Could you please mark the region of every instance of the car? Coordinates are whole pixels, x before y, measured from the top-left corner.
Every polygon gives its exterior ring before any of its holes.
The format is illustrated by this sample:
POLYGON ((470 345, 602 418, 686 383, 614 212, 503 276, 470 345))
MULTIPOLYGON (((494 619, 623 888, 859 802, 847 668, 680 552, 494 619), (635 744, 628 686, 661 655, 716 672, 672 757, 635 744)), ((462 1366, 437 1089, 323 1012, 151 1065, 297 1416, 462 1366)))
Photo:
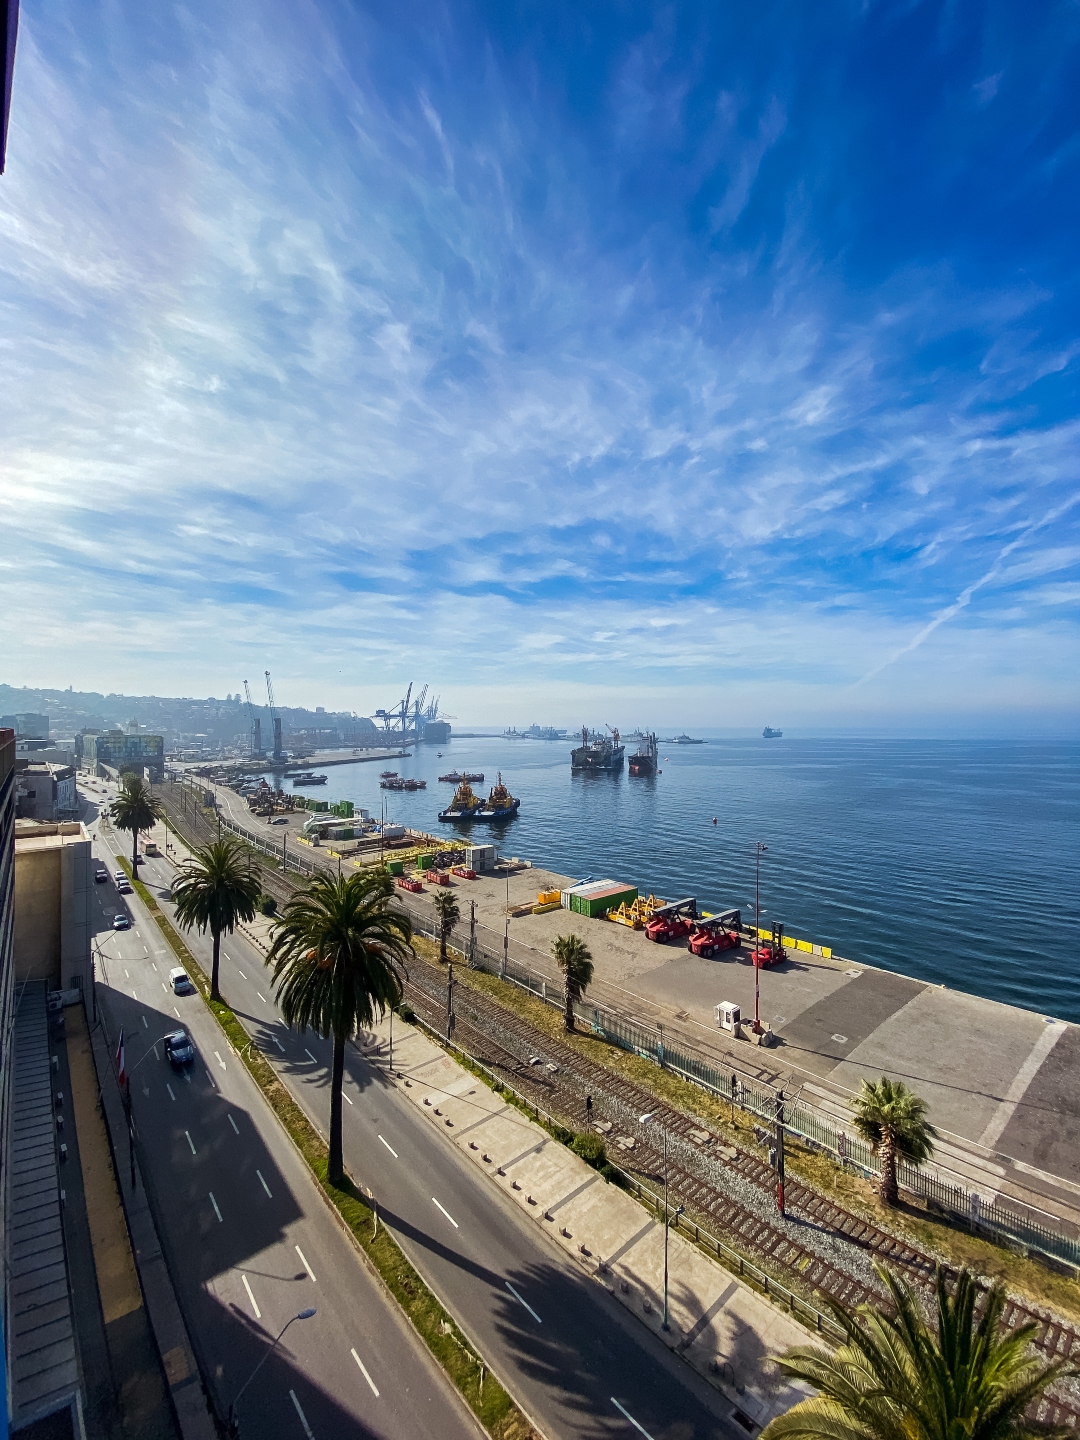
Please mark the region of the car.
POLYGON ((125 878, 124 880, 117 882, 116 887, 118 894, 129 894, 134 893, 130 882, 125 878))
POLYGON ((106 883, 108 879, 108 874, 106 870, 102 869, 95 870, 95 883, 106 883))
POLYGON ((130 917, 125 913, 114 915, 112 926, 113 930, 125 930, 130 929, 131 925, 130 917))
POLYGON ((196 987, 182 967, 171 969, 168 977, 174 993, 178 995, 185 995, 195 993, 196 987))
POLYGON ((193 1063, 195 1056, 195 1049, 187 1032, 183 1028, 165 1035, 163 1042, 166 1056, 175 1069, 181 1070, 193 1063))
POLYGON ((271 825, 287 825, 289 822, 286 816, 271 818, 267 823, 271 825))
POLYGON ((126 881, 127 879, 126 873, 121 869, 114 872, 113 877, 114 881, 118 884, 126 881))

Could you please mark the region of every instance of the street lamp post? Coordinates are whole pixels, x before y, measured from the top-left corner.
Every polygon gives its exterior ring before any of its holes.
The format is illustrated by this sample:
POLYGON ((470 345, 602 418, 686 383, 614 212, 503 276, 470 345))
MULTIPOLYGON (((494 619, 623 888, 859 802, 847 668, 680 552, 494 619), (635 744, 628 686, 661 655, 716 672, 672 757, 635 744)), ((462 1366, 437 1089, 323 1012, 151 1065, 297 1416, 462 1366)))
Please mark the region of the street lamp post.
POLYGON ((276 1348, 284 1334, 294 1321, 311 1319, 316 1313, 316 1309, 312 1307, 299 1312, 288 1320, 266 1351, 229 1406, 228 1425, 230 1435, 238 1435, 239 1431, 236 1425, 235 1414, 237 1406, 244 1392, 256 1377, 263 1365, 276 1348))
MULTIPOLYGON (((754 948, 755 952, 760 946, 760 864, 761 854, 766 851, 768 847, 759 841, 755 845, 755 935, 754 948)), ((762 1031, 759 1014, 760 980, 760 966, 755 962, 755 1015, 753 1029, 755 1034, 761 1035, 762 1031)))
MULTIPOLYGON (((664 1144, 664 1294, 662 1326, 665 1332, 669 1330, 669 1234, 670 1223, 669 1190, 668 1131, 666 1124, 663 1128, 664 1144)), ((647 1124, 655 1120, 655 1112, 648 1112, 640 1116, 640 1123, 647 1124)), ((683 1213, 684 1206, 679 1205, 675 1211, 675 1217, 683 1213)))

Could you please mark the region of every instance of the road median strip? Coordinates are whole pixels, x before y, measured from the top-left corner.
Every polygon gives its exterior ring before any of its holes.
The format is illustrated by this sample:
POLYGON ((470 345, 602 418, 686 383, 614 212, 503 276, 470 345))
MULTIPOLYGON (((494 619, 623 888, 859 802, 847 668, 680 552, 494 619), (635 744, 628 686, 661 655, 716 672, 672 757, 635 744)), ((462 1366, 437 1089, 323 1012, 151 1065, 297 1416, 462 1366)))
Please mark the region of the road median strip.
POLYGON ((327 1181, 328 1150, 326 1142, 275 1073, 274 1069, 228 1005, 210 998, 208 977, 148 888, 132 876, 130 861, 117 857, 167 943, 183 965, 232 1047, 244 1064, 317 1181, 320 1190, 342 1220, 347 1231, 473 1412, 493 1440, 528 1440, 538 1433, 409 1261, 385 1226, 377 1224, 376 1208, 349 1178, 338 1188, 327 1181))

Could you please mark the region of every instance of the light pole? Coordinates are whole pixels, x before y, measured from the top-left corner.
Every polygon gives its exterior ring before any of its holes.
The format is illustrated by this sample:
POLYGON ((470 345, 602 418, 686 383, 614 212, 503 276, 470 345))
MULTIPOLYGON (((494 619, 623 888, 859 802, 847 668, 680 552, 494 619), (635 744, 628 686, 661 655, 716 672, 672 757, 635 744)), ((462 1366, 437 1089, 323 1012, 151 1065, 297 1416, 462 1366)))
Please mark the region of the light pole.
MULTIPOLYGON (((668 1132, 666 1124, 663 1128, 664 1142, 664 1296, 662 1326, 665 1332, 669 1330, 669 1229, 670 1221, 669 1198, 668 1132)), ((647 1124, 655 1120, 655 1112, 648 1112, 640 1116, 640 1123, 647 1124)), ((676 1218, 682 1213, 684 1207, 680 1205, 674 1211, 676 1218)))
POLYGON ((241 1397, 279 1343, 284 1334, 294 1321, 311 1319, 316 1313, 316 1309, 312 1307, 299 1312, 288 1320, 235 1396, 229 1407, 228 1421, 229 1433, 234 1435, 239 1433, 235 1426, 235 1411, 241 1397))
MULTIPOLYGON (((755 931, 754 954, 760 947, 760 864, 761 854, 766 851, 768 847, 760 842, 756 842, 755 847, 755 931)), ((760 965, 755 961, 754 965, 755 973, 755 1015, 753 1029, 755 1034, 760 1035, 762 1031, 759 1014, 760 976, 760 965)))

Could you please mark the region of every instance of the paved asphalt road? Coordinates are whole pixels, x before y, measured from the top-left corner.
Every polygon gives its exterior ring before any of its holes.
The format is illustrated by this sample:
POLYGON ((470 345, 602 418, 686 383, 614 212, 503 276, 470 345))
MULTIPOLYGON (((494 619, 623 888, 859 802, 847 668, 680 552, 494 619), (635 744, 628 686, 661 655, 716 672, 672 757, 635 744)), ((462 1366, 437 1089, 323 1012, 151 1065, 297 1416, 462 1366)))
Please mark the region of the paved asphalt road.
MULTIPOLYGON (((167 971, 176 964, 135 895, 119 896, 112 881, 94 886, 98 949, 98 1002, 114 1038, 122 1024, 141 1153, 173 1275, 203 1371, 215 1387, 224 1411, 289 1317, 315 1306, 315 1317, 294 1323, 244 1395, 237 1411, 242 1435, 302 1440, 374 1437, 403 1440, 475 1440, 482 1433, 452 1386, 354 1251, 243 1065, 232 1056, 198 994, 177 998, 167 986, 167 971), (160 1037, 182 1021, 196 1043, 198 1058, 190 1074, 176 1074, 164 1059, 160 1037), (114 933, 106 927, 121 909, 131 913, 133 929, 114 933)), ((112 872, 118 868, 100 836, 93 847, 112 872)))
MULTIPOLYGON (((385 1074, 385 1061, 370 1061, 350 1048, 346 1062, 344 1145, 347 1168, 378 1199, 382 1220, 390 1225, 409 1257, 549 1440, 584 1440, 645 1435, 654 1440, 745 1439, 745 1432, 729 1418, 730 1404, 668 1351, 595 1283, 582 1276, 564 1255, 451 1145, 431 1129, 385 1074)), ((325 1133, 329 1112, 329 1042, 291 1032, 278 1015, 262 955, 239 933, 223 942, 222 991, 298 1100, 325 1133)), ((174 871, 170 862, 151 860, 141 867, 142 879, 163 897, 174 871)), ((210 940, 193 932, 186 942, 209 969, 210 940)))

